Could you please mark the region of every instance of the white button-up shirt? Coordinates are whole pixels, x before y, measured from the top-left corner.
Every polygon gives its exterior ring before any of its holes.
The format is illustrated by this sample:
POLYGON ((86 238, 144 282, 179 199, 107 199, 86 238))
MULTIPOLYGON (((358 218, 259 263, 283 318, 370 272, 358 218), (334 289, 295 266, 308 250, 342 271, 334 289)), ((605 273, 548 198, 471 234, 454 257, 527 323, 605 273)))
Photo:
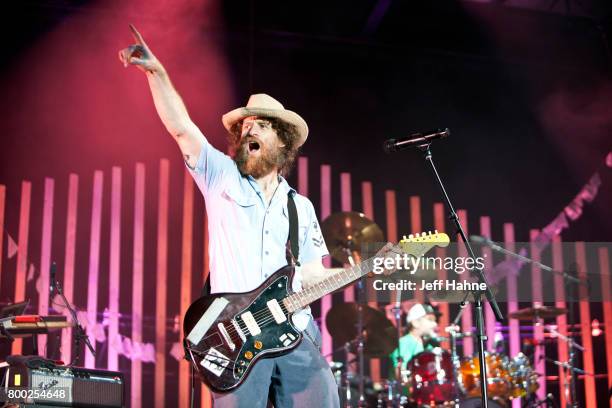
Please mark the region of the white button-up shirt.
MULTIPOLYGON (((208 218, 210 274, 211 293, 230 292, 247 292, 256 288, 267 278, 279 269, 287 265, 286 247, 289 231, 289 214, 287 208, 288 193, 295 190, 290 187, 284 178, 280 177, 280 183, 269 204, 266 204, 265 197, 254 177, 241 175, 235 163, 230 157, 216 149, 206 141, 203 146, 195 168, 189 170, 204 197, 208 218)), ((298 215, 299 231, 299 262, 303 264, 328 255, 328 253, 312 203, 307 198, 296 193, 294 197, 298 215)), ((295 314, 293 320, 298 329, 304 330, 311 316, 309 308, 295 314)), ((295 273, 292 290, 300 291, 302 278, 298 267, 295 273)))

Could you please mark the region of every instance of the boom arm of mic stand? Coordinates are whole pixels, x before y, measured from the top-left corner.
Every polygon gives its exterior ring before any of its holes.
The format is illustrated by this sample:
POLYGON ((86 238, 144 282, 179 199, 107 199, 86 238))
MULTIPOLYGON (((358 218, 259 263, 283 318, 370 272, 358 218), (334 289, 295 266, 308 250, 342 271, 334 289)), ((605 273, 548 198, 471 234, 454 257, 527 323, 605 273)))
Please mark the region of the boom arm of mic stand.
POLYGON ((579 279, 575 277, 564 271, 559 271, 554 269, 549 266, 515 252, 509 250, 505 248, 493 241, 485 237, 484 238, 483 243, 487 245, 492 249, 496 251, 534 265, 542 269, 558 275, 562 276, 568 280, 572 281, 576 283, 582 283, 579 279))

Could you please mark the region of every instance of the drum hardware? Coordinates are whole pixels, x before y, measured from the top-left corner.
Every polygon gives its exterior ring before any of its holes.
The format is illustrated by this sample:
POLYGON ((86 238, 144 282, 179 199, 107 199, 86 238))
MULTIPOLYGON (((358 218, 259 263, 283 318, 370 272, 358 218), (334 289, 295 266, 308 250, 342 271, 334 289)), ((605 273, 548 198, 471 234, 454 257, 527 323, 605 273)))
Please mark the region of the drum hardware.
MULTIPOLYGON (((575 276, 579 266, 575 263, 566 270, 556 270, 549 266, 509 250, 485 237, 475 236, 471 236, 472 241, 487 245, 493 250, 535 266, 541 269, 563 277, 565 288, 567 303, 571 305, 577 300, 576 291, 576 286, 582 285, 588 287, 588 282, 584 282, 575 276)), ((568 407, 578 407, 576 388, 577 378, 575 370, 569 370, 569 380, 566 384, 565 394, 568 407)), ((575 359, 575 351, 574 342, 568 343, 569 361, 569 365, 572 366, 575 359)), ((571 328, 575 324, 574 309, 575 308, 571 307, 564 312, 568 312, 568 324, 571 328)), ((544 313, 536 313, 541 316, 544 313)))
MULTIPOLYGON (((336 260, 344 264, 348 263, 353 266, 360 262, 363 245, 383 242, 383 233, 379 226, 360 212, 339 212, 331 215, 324 220, 321 225, 321 230, 331 256, 336 260)), ((364 382, 364 370, 365 366, 364 355, 365 342, 368 335, 381 332, 366 330, 364 318, 364 286, 362 277, 357 283, 357 303, 353 304, 356 308, 356 324, 347 332, 352 332, 356 327, 357 334, 356 338, 359 378, 359 407, 366 407, 366 400, 364 382)), ((347 342, 346 354, 348 359, 349 347, 347 342)), ((328 323, 327 328, 334 327, 333 323, 328 323)), ((344 320, 343 312, 339 317, 344 320)), ((347 398, 347 404, 351 400, 347 398)))
MULTIPOLYGON (((358 379, 360 388, 366 386, 362 384, 365 379, 363 372, 363 356, 374 357, 383 357, 392 352, 395 347, 393 337, 388 334, 394 330, 393 324, 386 318, 384 313, 368 306, 355 303, 344 303, 333 306, 326 315, 326 324, 331 336, 338 342, 344 343, 343 348, 348 361, 349 353, 356 352, 359 371, 358 379), (352 337, 355 333, 355 328, 361 329, 356 336, 352 337)), ((346 386, 346 400, 350 402, 350 387, 346 386)), ((360 400, 366 401, 365 388, 363 393, 359 392, 360 400)), ((344 366, 348 369, 349 360, 344 366)))
POLYGON ((511 313, 508 316, 509 318, 521 320, 528 320, 533 321, 537 325, 541 324, 542 320, 555 318, 568 312, 568 310, 564 308, 560 308, 541 305, 537 305, 533 307, 524 308, 511 313))
POLYGON ((400 345, 400 340, 402 336, 401 302, 401 295, 402 291, 398 289, 396 293, 396 301, 393 309, 395 320, 396 320, 398 360, 397 367, 395 371, 395 380, 392 384, 392 386, 389 391, 389 399, 394 404, 399 405, 401 402, 402 381, 401 369, 403 365, 403 359, 399 352, 401 350, 400 345))
MULTIPOLYGON (((576 379, 578 374, 593 376, 593 373, 588 373, 574 365, 576 350, 582 352, 585 348, 578 344, 571 338, 560 333, 553 326, 544 326, 545 330, 549 331, 556 339, 564 341, 568 344, 569 355, 567 361, 563 362, 545 357, 545 360, 565 369, 565 377, 569 379, 564 383, 564 391, 566 398, 568 407, 577 407, 578 405, 576 398, 576 379)), ((546 403, 550 400, 548 396, 542 403, 546 403)), ((570 315, 572 314, 570 309, 570 315)))
POLYGON ((588 376, 594 376, 594 374, 593 373, 589 373, 577 367, 575 367, 569 364, 569 362, 563 362, 546 357, 545 356, 545 360, 565 369, 570 371, 574 371, 576 374, 588 376))
POLYGON ((550 333, 553 338, 557 338, 562 340, 566 342, 574 348, 579 350, 580 351, 584 351, 584 347, 577 343, 571 338, 560 333, 553 327, 555 326, 547 325, 549 326, 544 326, 544 329, 550 332, 550 333))
MULTIPOLYGON (((477 397, 473 397, 475 398, 470 398, 460 401, 459 406, 462 408, 480 408, 483 406, 482 403, 481 398, 477 397)), ((487 402, 488 407, 493 408, 507 408, 498 401, 493 400, 489 399, 487 402)))

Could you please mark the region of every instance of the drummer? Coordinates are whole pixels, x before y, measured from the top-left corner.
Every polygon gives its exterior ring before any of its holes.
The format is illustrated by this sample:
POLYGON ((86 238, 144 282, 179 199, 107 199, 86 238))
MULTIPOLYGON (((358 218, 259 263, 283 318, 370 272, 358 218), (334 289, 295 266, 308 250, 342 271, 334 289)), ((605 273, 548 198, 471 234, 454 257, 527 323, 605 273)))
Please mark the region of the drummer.
POLYGON ((438 329, 437 317, 438 313, 431 304, 423 304, 417 303, 409 309, 406 319, 407 325, 408 333, 400 338, 399 343, 399 350, 396 348, 390 355, 393 368, 397 367, 400 356, 402 361, 401 370, 405 369, 408 362, 416 355, 426 350, 433 348, 433 345, 427 340, 437 338, 437 327, 438 329))

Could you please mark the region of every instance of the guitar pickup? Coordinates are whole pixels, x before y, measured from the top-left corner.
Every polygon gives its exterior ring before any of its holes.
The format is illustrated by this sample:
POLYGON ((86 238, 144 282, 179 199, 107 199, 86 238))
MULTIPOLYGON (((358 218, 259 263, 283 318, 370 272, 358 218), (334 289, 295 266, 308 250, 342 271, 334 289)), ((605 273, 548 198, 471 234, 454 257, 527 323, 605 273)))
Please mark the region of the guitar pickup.
POLYGON ((255 336, 261 333, 261 330, 251 312, 245 312, 240 316, 244 322, 251 336, 255 336))
POLYGON ((276 299, 272 299, 267 302, 268 309, 269 309, 277 324, 284 323, 287 319, 286 315, 283 312, 281 308, 276 299))
POLYGON ((223 323, 219 323, 217 327, 223 338, 230 349, 233 352, 236 348, 235 344, 234 344, 224 326, 223 323))

